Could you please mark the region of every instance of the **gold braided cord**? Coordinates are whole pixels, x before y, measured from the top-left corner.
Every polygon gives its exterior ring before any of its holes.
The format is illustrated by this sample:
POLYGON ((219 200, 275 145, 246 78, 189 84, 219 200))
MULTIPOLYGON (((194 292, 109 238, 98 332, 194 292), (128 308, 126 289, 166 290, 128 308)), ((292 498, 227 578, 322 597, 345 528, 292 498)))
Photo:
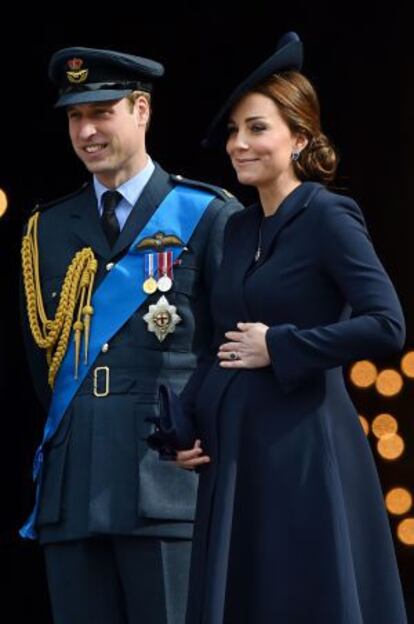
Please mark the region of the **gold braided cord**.
POLYGON ((53 388, 55 378, 66 352, 73 324, 75 347, 75 379, 77 376, 80 353, 80 345, 83 330, 85 343, 84 350, 87 357, 90 328, 90 322, 93 311, 91 304, 94 280, 98 265, 91 248, 85 248, 76 253, 67 270, 61 290, 55 318, 51 320, 47 318, 42 295, 40 275, 38 240, 38 228, 39 214, 38 212, 29 219, 27 234, 23 238, 21 254, 22 253, 23 278, 28 318, 31 332, 36 343, 40 348, 45 349, 49 368, 48 382, 53 388))

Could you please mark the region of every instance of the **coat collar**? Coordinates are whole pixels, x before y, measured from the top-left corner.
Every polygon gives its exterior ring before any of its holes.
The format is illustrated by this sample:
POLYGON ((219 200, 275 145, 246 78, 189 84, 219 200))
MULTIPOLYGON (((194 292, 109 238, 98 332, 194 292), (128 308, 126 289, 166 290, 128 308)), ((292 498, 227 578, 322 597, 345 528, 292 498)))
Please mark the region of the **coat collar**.
MULTIPOLYGON (((304 182, 291 192, 283 201, 274 215, 268 218, 270 227, 270 238, 266 247, 262 252, 260 259, 255 266, 257 267, 263 264, 271 253, 278 237, 284 228, 289 224, 310 205, 314 197, 323 187, 320 183, 312 182, 304 182)), ((251 229, 254 233, 255 239, 253 256, 256 250, 258 242, 257 237, 257 233, 263 218, 263 212, 260 204, 253 206, 254 219, 257 226, 251 229)))
POLYGON ((71 216, 74 222, 74 232, 84 245, 92 247, 95 252, 106 260, 113 259, 129 247, 156 210, 163 199, 173 186, 168 175, 160 166, 155 163, 155 169, 152 175, 133 208, 113 248, 109 247, 100 222, 95 193, 91 183, 85 189, 76 199, 71 212, 71 216))

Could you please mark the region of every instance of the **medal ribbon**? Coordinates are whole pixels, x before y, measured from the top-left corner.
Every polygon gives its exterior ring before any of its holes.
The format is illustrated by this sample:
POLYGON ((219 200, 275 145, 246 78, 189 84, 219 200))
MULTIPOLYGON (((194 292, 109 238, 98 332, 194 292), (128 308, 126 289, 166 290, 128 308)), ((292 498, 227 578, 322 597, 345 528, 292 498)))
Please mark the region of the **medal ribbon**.
POLYGON ((154 277, 154 254, 152 253, 146 253, 144 259, 145 257, 145 279, 147 279, 150 277, 154 277))

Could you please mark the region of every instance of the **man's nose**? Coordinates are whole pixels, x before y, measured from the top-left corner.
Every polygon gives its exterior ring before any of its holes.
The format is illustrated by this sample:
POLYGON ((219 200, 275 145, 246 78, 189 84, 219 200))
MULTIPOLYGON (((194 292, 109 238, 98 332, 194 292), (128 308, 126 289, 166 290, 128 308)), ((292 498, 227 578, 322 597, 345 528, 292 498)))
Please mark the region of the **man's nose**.
POLYGON ((83 139, 83 140, 91 138, 92 136, 96 134, 96 126, 90 121, 86 120, 80 124, 79 133, 79 137, 83 139))

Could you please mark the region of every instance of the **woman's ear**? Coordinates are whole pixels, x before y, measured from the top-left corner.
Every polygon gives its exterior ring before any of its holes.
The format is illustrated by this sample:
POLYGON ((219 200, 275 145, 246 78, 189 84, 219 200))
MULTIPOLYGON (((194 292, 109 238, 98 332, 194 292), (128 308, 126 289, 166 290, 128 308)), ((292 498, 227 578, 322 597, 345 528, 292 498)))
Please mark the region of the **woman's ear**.
POLYGON ((294 147, 294 151, 300 152, 308 145, 309 141, 309 139, 303 134, 296 134, 295 137, 293 147, 294 147))

